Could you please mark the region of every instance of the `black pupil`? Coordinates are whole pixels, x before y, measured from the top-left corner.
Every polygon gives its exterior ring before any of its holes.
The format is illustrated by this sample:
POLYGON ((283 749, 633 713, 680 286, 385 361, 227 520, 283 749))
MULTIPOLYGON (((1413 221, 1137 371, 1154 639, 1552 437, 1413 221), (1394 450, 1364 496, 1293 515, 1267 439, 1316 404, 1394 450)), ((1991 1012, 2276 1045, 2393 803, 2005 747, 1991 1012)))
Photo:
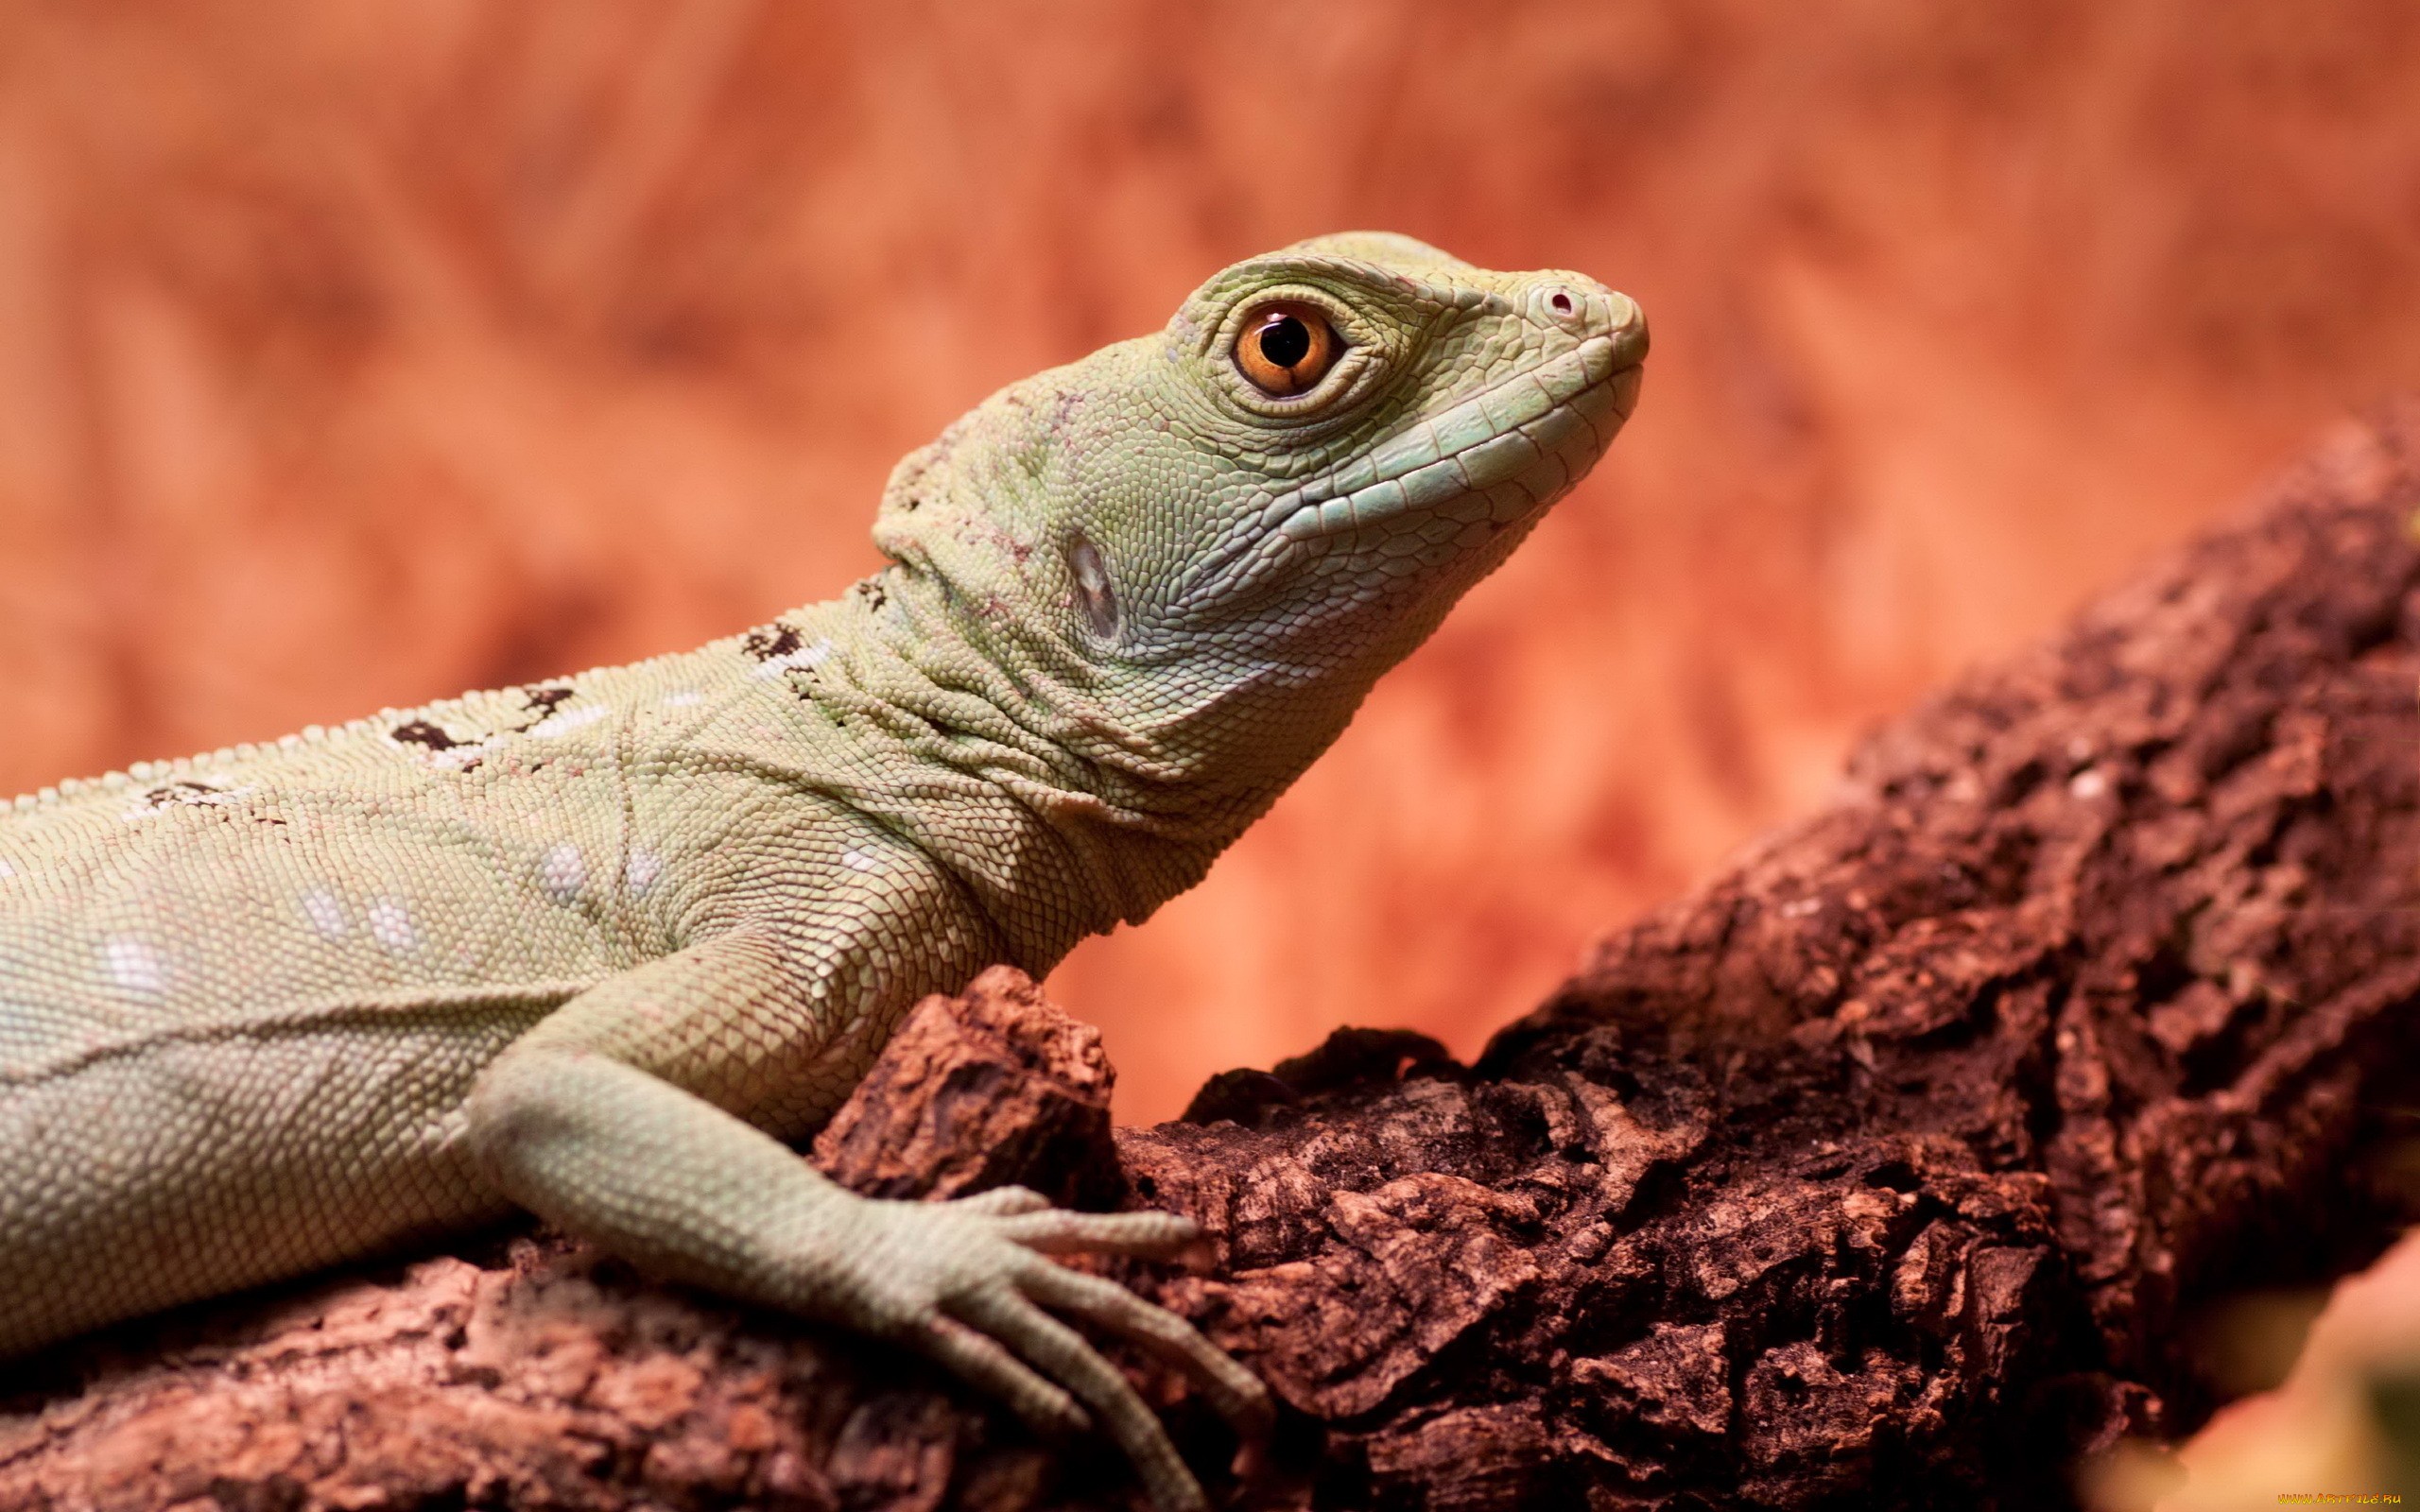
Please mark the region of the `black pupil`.
POLYGON ((1309 352, 1312 344, 1310 331, 1301 319, 1291 315, 1281 315, 1262 326, 1259 333, 1261 353, 1271 363, 1280 368, 1290 369, 1302 362, 1309 352))

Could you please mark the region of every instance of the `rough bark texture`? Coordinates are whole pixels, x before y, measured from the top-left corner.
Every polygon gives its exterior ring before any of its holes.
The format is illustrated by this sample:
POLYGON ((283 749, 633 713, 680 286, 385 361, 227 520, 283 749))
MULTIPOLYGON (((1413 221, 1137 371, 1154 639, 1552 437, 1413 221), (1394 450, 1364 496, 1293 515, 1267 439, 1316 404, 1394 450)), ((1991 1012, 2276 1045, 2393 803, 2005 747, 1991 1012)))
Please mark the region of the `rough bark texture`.
MULTIPOLYGON (((2252 523, 2180 552, 2039 651, 1968 679, 1867 745, 1833 807, 1758 848, 1713 885, 1607 940, 1578 979, 1465 1069, 1416 1036, 1353 1031, 1295 1062, 1215 1079, 1184 1123, 1117 1132, 1111 1170, 1098 1044, 1007 971, 923 1009, 816 1151, 836 1176, 884 1194, 968 1190, 1008 1179, 1200 1217, 1216 1256, 1197 1273, 1106 1266, 1191 1317, 1266 1377, 1290 1409, 1268 1485, 1217 1483, 1231 1444, 1170 1378, 1127 1356, 1212 1483, 1254 1506, 2039 1506, 2061 1499, 2066 1457, 2123 1432, 2186 1427, 2208 1405, 2180 1340, 2187 1309, 2221 1288, 2360 1262, 2396 1197, 2364 1162, 2397 1133, 2380 1101, 2409 1078, 2420 1020, 2420 413, 2401 411, 2323 450, 2252 523)), ((1044 1445, 914 1363, 767 1316, 662 1290, 562 1242, 501 1235, 441 1259, 128 1328, 40 1361, 0 1418, 0 1506, 1017 1508, 1125 1504, 1123 1469, 1099 1444, 1044 1445)))
POLYGON ((1122 1191, 1108 1109, 1115 1078, 1097 1032, 1048 1005, 1034 983, 1011 968, 994 968, 979 976, 960 998, 930 997, 911 1011, 864 1081, 813 1143, 816 1165, 856 1190, 872 1196, 951 1198, 1008 1184, 1027 1184, 1063 1206, 1111 1207, 1122 1191))

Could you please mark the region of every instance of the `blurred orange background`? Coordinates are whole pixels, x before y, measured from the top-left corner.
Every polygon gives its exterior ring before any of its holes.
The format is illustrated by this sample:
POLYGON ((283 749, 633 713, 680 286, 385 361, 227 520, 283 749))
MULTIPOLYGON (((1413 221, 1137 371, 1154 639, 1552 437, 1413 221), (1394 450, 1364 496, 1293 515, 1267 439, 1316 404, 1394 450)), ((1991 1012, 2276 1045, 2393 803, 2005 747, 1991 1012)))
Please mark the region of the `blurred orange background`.
POLYGON ((0 7, 0 791, 705 641, 833 593, 877 563, 865 533, 891 461, 1001 383, 1161 323, 1188 287, 1229 260, 1324 230, 1392 227, 1492 266, 1579 267, 1639 297, 1657 338, 1642 409, 1608 462, 1374 699, 1347 737, 1191 896, 1071 957, 1051 987, 1107 1029, 1126 1118, 1168 1116, 1208 1072, 1291 1054, 1341 1022, 1413 1024, 1464 1051, 1552 988, 1591 936, 1708 873, 1731 847, 1817 802, 1854 735, 1964 664, 2034 637, 2158 544, 2184 535, 2345 411, 2420 379, 2420 7, 2240 0, 1840 3, 1026 5, 233 0, 0 7))

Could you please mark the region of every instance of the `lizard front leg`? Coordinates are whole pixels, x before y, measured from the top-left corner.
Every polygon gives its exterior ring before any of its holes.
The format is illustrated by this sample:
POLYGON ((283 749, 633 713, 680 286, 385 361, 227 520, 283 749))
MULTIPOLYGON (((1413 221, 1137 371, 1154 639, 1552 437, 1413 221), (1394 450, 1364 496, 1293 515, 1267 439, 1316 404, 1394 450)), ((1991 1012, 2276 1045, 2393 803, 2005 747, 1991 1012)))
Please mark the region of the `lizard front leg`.
POLYGON ((1047 1252, 1087 1250, 1169 1259, 1198 1236, 1191 1221, 1168 1213, 1083 1214, 1048 1208, 1037 1194, 1014 1188, 944 1205, 865 1199, 828 1181, 773 1137, 719 1105, 750 1102, 747 1040, 795 1020, 803 972, 789 960, 798 944, 771 931, 741 930, 712 938, 607 981, 562 1006, 503 1053, 475 1084, 469 1107, 470 1143, 492 1180, 510 1199, 661 1274, 735 1297, 836 1322, 914 1348, 997 1397, 1036 1426, 1064 1432, 1096 1418, 1132 1460, 1160 1508, 1201 1508, 1203 1497, 1156 1419, 1120 1373, 1046 1306, 1124 1333, 1183 1368, 1250 1441, 1264 1431, 1270 1408, 1261 1383, 1182 1320, 1109 1282, 1055 1265, 1047 1252))

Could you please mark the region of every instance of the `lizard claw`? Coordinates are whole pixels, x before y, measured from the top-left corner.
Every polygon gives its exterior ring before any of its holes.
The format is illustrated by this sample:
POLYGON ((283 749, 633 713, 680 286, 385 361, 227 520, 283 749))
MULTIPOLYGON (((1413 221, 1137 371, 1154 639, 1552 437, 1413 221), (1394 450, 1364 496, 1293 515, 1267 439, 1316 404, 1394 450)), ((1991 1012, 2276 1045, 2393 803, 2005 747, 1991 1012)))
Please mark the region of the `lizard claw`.
POLYGON ((1243 1439, 1238 1469, 1258 1468, 1275 1414, 1265 1385, 1184 1320, 1111 1281, 1055 1264, 1046 1254, 1086 1251, 1160 1258, 1181 1255, 1198 1244, 1200 1229, 1189 1218, 1156 1212, 1097 1214, 1052 1209, 1026 1189, 1009 1188, 943 1205, 881 1203, 890 1243, 867 1259, 885 1290, 906 1287, 926 1294, 903 1333, 924 1352, 998 1399, 1039 1430, 1064 1434, 1097 1423, 1132 1461, 1158 1512, 1206 1512, 1207 1501, 1157 1418, 1123 1375, 1054 1311, 1132 1340, 1184 1374, 1243 1439))

